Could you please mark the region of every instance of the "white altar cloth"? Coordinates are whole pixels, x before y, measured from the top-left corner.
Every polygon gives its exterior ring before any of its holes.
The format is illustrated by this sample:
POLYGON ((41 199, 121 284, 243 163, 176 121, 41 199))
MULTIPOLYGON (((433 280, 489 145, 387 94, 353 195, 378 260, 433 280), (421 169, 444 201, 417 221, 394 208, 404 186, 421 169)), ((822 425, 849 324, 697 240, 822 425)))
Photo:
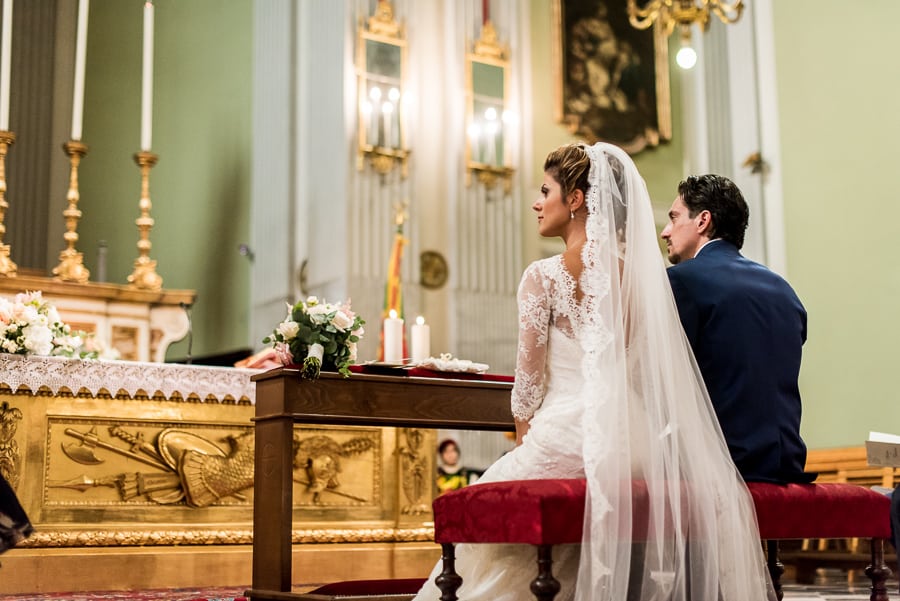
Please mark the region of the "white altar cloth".
POLYGON ((56 395, 63 389, 75 394, 84 389, 96 397, 102 389, 114 397, 122 390, 132 399, 142 393, 151 397, 161 394, 168 399, 177 394, 186 399, 193 394, 203 401, 212 397, 221 402, 228 400, 255 402, 255 383, 249 378, 262 370, 128 361, 85 360, 60 357, 37 357, 0 353, 0 386, 6 385, 14 392, 24 385, 34 393, 44 386, 56 395))

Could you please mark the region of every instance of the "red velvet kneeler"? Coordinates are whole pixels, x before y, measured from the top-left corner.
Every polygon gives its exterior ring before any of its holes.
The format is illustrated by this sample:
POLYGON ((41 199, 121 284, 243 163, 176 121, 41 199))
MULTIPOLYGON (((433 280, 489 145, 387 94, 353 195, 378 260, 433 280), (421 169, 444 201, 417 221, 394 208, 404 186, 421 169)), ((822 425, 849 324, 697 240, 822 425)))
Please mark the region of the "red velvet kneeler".
MULTIPOLYGON (((455 574, 453 544, 458 543, 510 543, 531 544, 538 547, 538 577, 532 581, 532 590, 539 601, 552 600, 560 588, 551 573, 551 545, 581 542, 586 484, 585 480, 547 479, 478 484, 442 495, 434 500, 435 540, 443 546, 445 571, 436 580, 446 599, 453 599, 462 580, 455 574)), ((865 487, 841 483, 781 485, 766 483, 748 483, 755 504, 761 540, 767 540, 768 566, 778 597, 782 598, 780 579, 784 569, 778 558, 778 539, 862 537, 872 539, 872 563, 865 571, 873 582, 870 601, 888 601, 885 582, 891 571, 884 563, 883 542, 891 537, 888 498, 865 487)), ((633 535, 635 540, 646 538, 646 487, 640 480, 632 484, 634 524, 633 535)))

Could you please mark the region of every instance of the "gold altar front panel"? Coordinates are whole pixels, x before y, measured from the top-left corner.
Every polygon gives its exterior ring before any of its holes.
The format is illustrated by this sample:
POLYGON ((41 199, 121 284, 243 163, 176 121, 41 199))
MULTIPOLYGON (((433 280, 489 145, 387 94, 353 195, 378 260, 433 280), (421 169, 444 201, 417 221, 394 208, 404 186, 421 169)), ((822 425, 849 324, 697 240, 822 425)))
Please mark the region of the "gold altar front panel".
MULTIPOLYGON (((214 507, 223 517, 248 520, 252 501, 254 437, 252 427, 206 423, 125 419, 88 419, 52 415, 47 417, 46 444, 46 475, 41 493, 42 519, 52 521, 69 518, 71 511, 101 512, 105 519, 132 520, 138 511, 143 521, 171 520, 173 509, 184 511, 214 507)), ((380 429, 298 428, 295 438, 295 507, 320 512, 323 519, 336 510, 352 509, 356 519, 383 519, 383 433, 380 429)))
MULTIPOLYGON (((221 585, 225 582, 249 584, 253 527, 253 389, 246 387, 242 370, 171 365, 31 359, 0 355, 0 471, 13 485, 35 528, 35 534, 4 556, 0 593, 221 585), (148 575, 128 568, 137 556, 152 556, 165 568, 148 575), (69 567, 74 564, 83 575, 73 581, 69 567)), ((407 577, 426 572, 435 559, 431 510, 435 431, 427 430, 362 427, 297 426, 294 431, 294 558, 323 581, 345 579, 355 576, 377 578, 407 577), (321 561, 331 553, 336 560, 321 561)))

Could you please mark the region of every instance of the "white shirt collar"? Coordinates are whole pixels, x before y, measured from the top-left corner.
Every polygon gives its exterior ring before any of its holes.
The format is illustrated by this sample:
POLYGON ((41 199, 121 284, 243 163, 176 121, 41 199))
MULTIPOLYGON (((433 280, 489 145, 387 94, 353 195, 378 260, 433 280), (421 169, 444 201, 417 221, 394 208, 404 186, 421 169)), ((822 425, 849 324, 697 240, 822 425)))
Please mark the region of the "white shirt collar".
POLYGON ((716 239, 709 240, 705 243, 698 249, 694 256, 695 259, 705 247, 713 243, 721 240, 720 238, 716 238, 716 239))

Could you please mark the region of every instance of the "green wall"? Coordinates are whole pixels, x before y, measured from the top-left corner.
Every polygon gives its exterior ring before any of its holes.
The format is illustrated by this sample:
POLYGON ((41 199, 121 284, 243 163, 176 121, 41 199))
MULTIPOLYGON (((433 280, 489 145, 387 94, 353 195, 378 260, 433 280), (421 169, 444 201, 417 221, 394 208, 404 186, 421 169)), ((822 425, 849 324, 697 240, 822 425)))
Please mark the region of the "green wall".
MULTIPOLYGON (((153 150, 160 158, 150 175, 153 225, 151 257, 159 262, 157 268, 166 289, 195 289, 199 295, 193 309, 193 355, 198 356, 247 347, 249 264, 237 251, 239 242, 248 242, 251 130, 252 40, 252 0, 156 0, 153 150)), ((95 0, 91 3, 83 140, 91 148, 80 169, 81 210, 85 213, 78 229, 87 267, 96 275, 96 252, 100 239, 108 242, 108 281, 125 284, 137 254, 138 231, 134 222, 139 213, 140 177, 132 156, 140 147, 142 2, 115 0, 95 0)), ((170 360, 187 356, 187 339, 169 348, 170 360)))
POLYGON ((809 337, 805 350, 801 382, 804 401, 803 433, 810 447, 860 445, 870 429, 900 433, 900 405, 897 401, 895 351, 900 333, 897 298, 900 291, 900 278, 895 260, 900 209, 896 181, 900 116, 896 109, 900 86, 896 62, 900 47, 895 25, 900 19, 900 4, 894 0, 871 0, 852 4, 806 0, 774 3, 775 32, 788 274, 809 313, 809 337))

